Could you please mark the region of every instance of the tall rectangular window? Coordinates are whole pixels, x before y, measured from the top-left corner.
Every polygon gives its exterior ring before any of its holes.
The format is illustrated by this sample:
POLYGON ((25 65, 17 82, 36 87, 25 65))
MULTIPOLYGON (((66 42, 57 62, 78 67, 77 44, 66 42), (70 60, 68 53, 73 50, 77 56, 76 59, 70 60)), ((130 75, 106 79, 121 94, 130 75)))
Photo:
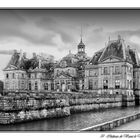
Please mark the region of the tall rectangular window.
POLYGON ((9 74, 7 72, 6 77, 6 79, 9 79, 9 74))
POLYGON ((11 74, 14 76, 12 76, 14 80, 15 78, 15 73, 11 74))
POLYGON ((48 90, 48 83, 44 83, 44 90, 48 90))
POLYGON ((35 90, 38 90, 38 84, 39 83, 35 82, 35 90))
POLYGON ((29 72, 28 77, 31 78, 31 74, 29 72))
POLYGON ((24 74, 22 72, 22 78, 24 78, 24 74))
POLYGON ((6 82, 5 85, 5 89, 9 89, 9 82, 6 82))
POLYGON ((115 89, 119 89, 120 87, 120 80, 115 80, 115 89))
POLYGON ((32 90, 31 83, 30 81, 29 84, 29 90, 32 90))
POLYGON ((93 82, 90 78, 89 83, 89 90, 92 90, 93 88, 93 82))
POLYGON ((94 87, 95 89, 98 88, 98 81, 94 81, 94 87))
POLYGON ((106 74, 108 74, 108 67, 104 67, 103 69, 103 73, 106 74))
POLYGON ((34 74, 36 80, 37 77, 37 73, 34 74))
POLYGON ((54 83, 51 83, 51 90, 54 90, 54 83))
POLYGON ((115 74, 119 74, 120 72, 120 67, 119 66, 115 66, 115 74))
POLYGON ((133 89, 133 82, 134 81, 130 80, 130 89, 133 89))
POLYGON ((103 87, 104 89, 108 89, 108 80, 103 80, 103 87))
POLYGON ((89 76, 93 76, 94 75, 94 71, 93 70, 89 70, 89 76))
POLYGON ((25 85, 23 80, 21 83, 21 89, 24 89, 25 85))
POLYGON ((127 80, 127 87, 129 90, 129 80, 127 80))

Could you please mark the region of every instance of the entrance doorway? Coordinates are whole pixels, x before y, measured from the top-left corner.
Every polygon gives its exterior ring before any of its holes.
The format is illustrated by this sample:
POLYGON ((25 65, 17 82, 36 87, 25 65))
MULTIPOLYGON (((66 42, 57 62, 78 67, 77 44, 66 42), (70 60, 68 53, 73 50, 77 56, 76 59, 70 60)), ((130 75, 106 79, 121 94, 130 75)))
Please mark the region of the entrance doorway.
POLYGON ((61 85, 61 89, 63 93, 66 89, 66 85, 64 83, 61 85))
POLYGON ((139 104, 139 95, 136 95, 135 93, 135 105, 138 106, 139 106, 140 102, 139 104))

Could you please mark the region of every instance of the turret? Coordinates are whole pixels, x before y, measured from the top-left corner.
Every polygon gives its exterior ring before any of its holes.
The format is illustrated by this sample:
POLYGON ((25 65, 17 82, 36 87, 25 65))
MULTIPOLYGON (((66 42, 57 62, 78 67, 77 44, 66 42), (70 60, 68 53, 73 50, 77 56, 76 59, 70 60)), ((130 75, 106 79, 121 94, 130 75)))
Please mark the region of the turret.
POLYGON ((78 45, 78 53, 85 53, 85 46, 82 40, 82 26, 81 29, 81 40, 79 44, 78 45))
POLYGON ((85 46, 83 42, 82 41, 82 37, 81 40, 79 44, 78 45, 78 53, 85 53, 85 46))

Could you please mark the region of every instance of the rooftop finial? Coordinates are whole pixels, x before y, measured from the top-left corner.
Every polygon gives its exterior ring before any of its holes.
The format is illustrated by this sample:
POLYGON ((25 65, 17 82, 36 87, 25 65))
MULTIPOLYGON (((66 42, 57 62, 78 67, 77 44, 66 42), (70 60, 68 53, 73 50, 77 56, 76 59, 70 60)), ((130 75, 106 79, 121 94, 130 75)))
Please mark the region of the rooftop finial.
POLYGON ((82 41, 83 32, 82 29, 82 24, 81 27, 81 33, 80 35, 81 39, 81 43, 82 41))

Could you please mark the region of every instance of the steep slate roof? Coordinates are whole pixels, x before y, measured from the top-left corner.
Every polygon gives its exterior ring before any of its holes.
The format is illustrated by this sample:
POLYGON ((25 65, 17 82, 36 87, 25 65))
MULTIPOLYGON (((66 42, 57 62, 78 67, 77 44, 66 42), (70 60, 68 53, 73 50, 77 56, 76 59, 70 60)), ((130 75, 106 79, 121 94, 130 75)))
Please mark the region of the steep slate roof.
POLYGON ((105 49, 105 50, 102 55, 100 59, 100 61, 102 61, 109 57, 110 56, 114 56, 118 58, 123 59, 124 58, 124 54, 123 50, 124 52, 123 47, 124 47, 122 42, 120 40, 117 40, 113 41, 109 41, 108 45, 105 49))
POLYGON ((20 60, 19 62, 20 58, 20 53, 19 53, 15 51, 10 60, 8 64, 4 69, 5 71, 8 67, 13 66, 17 69, 19 68, 19 64, 20 60))
POLYGON ((133 60, 133 65, 136 66, 140 66, 140 61, 137 53, 136 50, 129 49, 129 53, 131 57, 132 62, 133 60))
POLYGON ((98 61, 103 52, 103 48, 101 51, 96 52, 96 53, 92 58, 89 63, 94 64, 94 65, 99 63, 98 62, 98 61))
POLYGON ((38 57, 35 55, 30 59, 26 58, 27 57, 23 55, 22 57, 20 52, 15 51, 10 60, 8 64, 5 68, 4 70, 5 70, 9 67, 13 66, 15 68, 13 69, 18 69, 27 71, 30 70, 34 70, 39 67, 39 60, 41 60, 41 68, 45 70, 46 68, 45 69, 45 64, 47 64, 47 61, 45 59, 38 57))
POLYGON ((118 40, 109 41, 107 47, 106 47, 103 49, 97 52, 92 58, 90 62, 90 64, 96 65, 97 64, 109 58, 110 57, 118 58, 118 59, 132 63, 134 65, 139 65, 139 61, 140 62, 137 56, 136 55, 137 52, 129 47, 128 45, 126 48, 126 44, 123 42, 125 41, 119 38, 118 40))

